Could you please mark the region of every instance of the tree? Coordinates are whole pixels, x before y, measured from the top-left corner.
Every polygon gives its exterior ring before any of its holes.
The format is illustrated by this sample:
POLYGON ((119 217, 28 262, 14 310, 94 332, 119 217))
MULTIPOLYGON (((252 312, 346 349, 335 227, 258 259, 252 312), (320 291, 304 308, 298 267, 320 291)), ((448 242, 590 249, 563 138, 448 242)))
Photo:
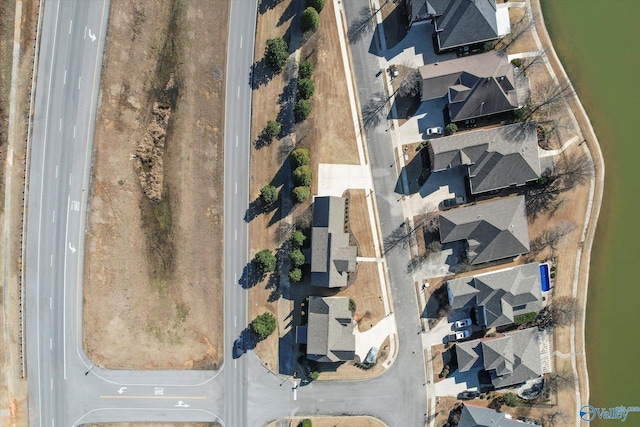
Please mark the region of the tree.
POLYGON ((422 79, 420 74, 417 69, 411 69, 411 71, 403 76, 398 87, 397 92, 400 96, 408 96, 413 97, 417 95, 420 91, 420 84, 422 79))
POLYGON ((257 336, 259 340, 264 340, 275 331, 276 327, 276 321, 274 316, 270 312, 265 312, 254 319, 251 323, 251 327, 254 332, 257 336))
POLYGON ((289 277, 291 281, 292 282, 297 283, 301 281, 302 277, 302 272, 300 268, 295 268, 289 271, 289 277))
POLYGON ((503 402, 508 406, 514 408, 518 406, 519 404, 519 400, 516 394, 509 392, 510 393, 506 393, 503 397, 503 402))
POLYGON ((532 100, 532 104, 528 115, 525 120, 531 119, 537 112, 541 110, 545 112, 549 115, 553 115, 561 104, 561 101, 567 100, 574 95, 573 87, 569 81, 564 80, 557 83, 553 82, 538 82, 532 92, 536 96, 532 100))
POLYGON ((320 22, 318 12, 312 7, 307 7, 302 14, 300 20, 300 25, 303 32, 309 32, 307 31, 313 32, 317 31, 320 22))
POLYGON ((319 14, 323 9, 325 5, 325 0, 307 0, 306 2, 306 6, 314 8, 319 14))
POLYGON ((445 135, 447 136, 452 135, 456 132, 458 131, 458 126, 454 123, 449 123, 445 128, 445 135))
POLYGON ((269 184, 264 187, 260 190, 260 199, 265 206, 269 206, 278 200, 278 189, 274 186, 269 184))
POLYGON ((291 243, 294 248, 299 248, 303 246, 304 242, 306 239, 306 237, 303 232, 299 230, 296 230, 292 232, 290 239, 291 243))
POLYGON ((275 137, 280 134, 281 130, 281 124, 279 121, 269 120, 263 130, 263 134, 265 139, 270 142, 275 137))
POLYGON ((297 267, 301 266, 306 262, 305 257, 301 250, 299 248, 295 248, 289 255, 291 261, 294 266, 297 267))
POLYGON ((308 79, 312 77, 314 71, 314 67, 312 62, 309 60, 304 60, 300 62, 298 72, 298 78, 301 79, 308 79))
POLYGON ((567 326, 575 321, 578 316, 579 308, 576 298, 566 295, 557 296, 552 299, 550 306, 550 313, 554 324, 558 326, 567 326))
POLYGON ((531 242, 531 252, 539 252, 548 247, 553 251, 555 251, 559 242, 566 236, 573 232, 576 228, 575 224, 570 221, 562 221, 553 227, 545 229, 544 231, 531 242))
POLYGON ((276 258, 269 249, 265 249, 255 254, 254 260, 255 264, 264 272, 272 272, 275 270, 277 261, 276 258))
POLYGON ((296 186, 292 191, 292 195, 294 199, 295 202, 300 203, 304 202, 309 196, 309 187, 305 186, 296 186))
POLYGON ((299 79, 297 86, 297 99, 303 99, 307 100, 313 96, 315 89, 315 85, 311 79, 299 79))
POLYGON ((304 121, 308 117, 311 112, 312 106, 309 100, 303 99, 299 99, 294 106, 294 115, 296 122, 300 122, 304 121))
POLYGON ((560 370, 557 369, 549 378, 547 385, 552 393, 556 393, 559 391, 568 390, 573 388, 576 381, 576 377, 570 365, 566 361, 560 370))
POLYGON ((296 186, 310 186, 312 182, 312 172, 310 166, 306 165, 302 165, 295 169, 292 174, 293 180, 296 186))
POLYGON ((553 426, 557 423, 560 425, 566 425, 568 419, 565 413, 561 410, 556 410, 553 412, 549 412, 544 414, 543 419, 543 425, 548 426, 553 426))
POLYGON ((291 165, 294 169, 300 166, 306 165, 310 165, 310 149, 302 147, 298 147, 291 151, 289 158, 291 165))
POLYGON ((287 61, 289 55, 288 50, 288 46, 285 40, 281 38, 276 38, 266 40, 265 57, 266 61, 270 66, 278 71, 280 71, 287 61))

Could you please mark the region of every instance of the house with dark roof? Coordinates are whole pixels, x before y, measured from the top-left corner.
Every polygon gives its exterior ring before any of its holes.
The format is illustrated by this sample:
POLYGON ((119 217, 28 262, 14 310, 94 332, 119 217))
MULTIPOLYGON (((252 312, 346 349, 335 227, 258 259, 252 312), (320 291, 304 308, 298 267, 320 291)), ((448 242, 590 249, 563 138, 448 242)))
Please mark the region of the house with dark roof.
POLYGON ((480 407, 468 404, 463 404, 461 415, 458 423, 458 427, 524 427, 534 425, 520 421, 513 420, 509 414, 484 407, 480 407))
POLYGON ((477 323, 487 329, 494 327, 514 324, 514 316, 540 311, 542 307, 542 300, 540 270, 540 264, 536 262, 474 276, 470 276, 447 281, 448 302, 453 310, 459 310, 476 309, 477 323))
POLYGON ((354 329, 356 324, 349 309, 349 297, 320 297, 310 296, 309 300, 308 315, 308 324, 297 328, 296 335, 296 342, 307 344, 307 358, 319 362, 341 362, 353 360, 355 356, 355 340, 354 329))
POLYGON ((466 46, 478 45, 488 41, 494 40, 510 32, 507 8, 503 10, 498 9, 495 0, 409 0, 407 3, 410 23, 430 19, 434 26, 434 36, 439 50, 443 51, 466 46))
POLYGON ((431 171, 436 172, 455 167, 461 167, 465 168, 471 194, 477 194, 525 185, 540 178, 541 170, 537 139, 536 124, 531 122, 526 122, 488 129, 461 133, 441 138, 429 140, 427 144, 431 171))
POLYGON ((345 199, 341 197, 325 196, 325 197, 314 197, 311 242, 311 285, 331 288, 347 286, 348 273, 356 270, 356 264, 357 246, 349 246, 349 236, 345 231, 345 199))
POLYGON ((467 56, 455 59, 424 65, 418 68, 421 78, 421 100, 425 101, 438 98, 447 97, 450 122, 457 122, 515 110, 520 107, 518 96, 518 85, 528 85, 528 79, 516 79, 515 68, 508 60, 507 55, 502 52, 491 51, 482 54, 467 56))
POLYGON ((459 372, 466 372, 472 369, 481 368, 490 373, 492 385, 497 389, 521 384, 530 379, 537 378, 542 374, 542 368, 540 348, 537 328, 530 328, 506 333, 502 337, 478 339, 456 344, 456 354, 459 372))
POLYGON ((439 219, 440 242, 444 244, 461 240, 465 241, 465 249, 468 262, 473 265, 502 259, 511 258, 529 252, 530 246, 525 201, 524 196, 516 196, 450 210, 440 214, 439 219))

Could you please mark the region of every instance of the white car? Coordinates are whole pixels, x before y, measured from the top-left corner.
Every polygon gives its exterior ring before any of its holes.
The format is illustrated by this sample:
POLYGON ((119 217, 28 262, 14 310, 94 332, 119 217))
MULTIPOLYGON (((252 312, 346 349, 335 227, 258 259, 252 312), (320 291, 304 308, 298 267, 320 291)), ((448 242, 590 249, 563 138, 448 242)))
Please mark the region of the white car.
POLYGON ((454 328, 457 329, 461 329, 471 325, 471 319, 469 318, 465 319, 463 319, 455 322, 454 324, 454 328))
POLYGON ((443 128, 441 127, 432 127, 427 129, 426 133, 428 136, 435 135, 441 135, 443 132, 443 128))
POLYGON ((452 333, 452 338, 454 338, 456 340, 460 340, 466 338, 468 338, 470 335, 470 331, 468 330, 461 330, 463 331, 458 331, 453 334, 452 333))

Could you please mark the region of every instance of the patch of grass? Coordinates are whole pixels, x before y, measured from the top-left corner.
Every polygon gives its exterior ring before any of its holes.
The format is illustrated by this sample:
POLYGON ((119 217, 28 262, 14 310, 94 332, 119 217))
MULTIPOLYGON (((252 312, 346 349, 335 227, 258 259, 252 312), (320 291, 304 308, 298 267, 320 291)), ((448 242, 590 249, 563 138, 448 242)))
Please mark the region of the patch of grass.
POLYGON ((157 279, 152 282, 152 286, 157 289, 162 296, 166 295, 167 291, 168 284, 167 280, 163 278, 164 279, 157 279))
POLYGON ((187 303, 183 302, 178 302, 180 303, 176 303, 176 308, 178 321, 181 323, 185 322, 188 315, 189 315, 190 309, 189 305, 187 303))
POLYGON ((535 320, 538 313, 534 312, 530 312, 530 313, 523 314, 514 316, 514 322, 517 326, 518 325, 531 322, 535 320))
POLYGON ((170 232, 172 223, 172 219, 171 208, 168 199, 163 199, 163 200, 154 205, 154 214, 158 222, 159 226, 162 231, 166 233, 170 232))

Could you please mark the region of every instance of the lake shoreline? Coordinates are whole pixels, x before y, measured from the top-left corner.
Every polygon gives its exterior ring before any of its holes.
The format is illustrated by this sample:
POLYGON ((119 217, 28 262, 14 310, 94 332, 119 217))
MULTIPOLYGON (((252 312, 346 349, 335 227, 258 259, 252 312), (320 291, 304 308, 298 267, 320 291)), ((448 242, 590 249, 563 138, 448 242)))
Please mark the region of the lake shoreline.
MULTIPOLYGON (((573 292, 579 303, 582 310, 582 314, 571 328, 572 351, 570 356, 573 370, 577 373, 579 387, 576 390, 576 401, 578 406, 575 410, 576 421, 580 422, 578 407, 588 404, 590 397, 589 378, 586 357, 585 335, 587 298, 592 249, 601 208, 604 191, 605 166, 601 148, 591 122, 576 92, 576 96, 571 98, 568 102, 577 120, 595 167, 595 175, 590 184, 590 203, 587 209, 586 220, 582 234, 582 247, 578 249, 574 279, 573 292)), ((542 9, 541 0, 530 0, 536 31, 555 75, 559 76, 574 84, 567 74, 557 54, 546 26, 542 9)))

